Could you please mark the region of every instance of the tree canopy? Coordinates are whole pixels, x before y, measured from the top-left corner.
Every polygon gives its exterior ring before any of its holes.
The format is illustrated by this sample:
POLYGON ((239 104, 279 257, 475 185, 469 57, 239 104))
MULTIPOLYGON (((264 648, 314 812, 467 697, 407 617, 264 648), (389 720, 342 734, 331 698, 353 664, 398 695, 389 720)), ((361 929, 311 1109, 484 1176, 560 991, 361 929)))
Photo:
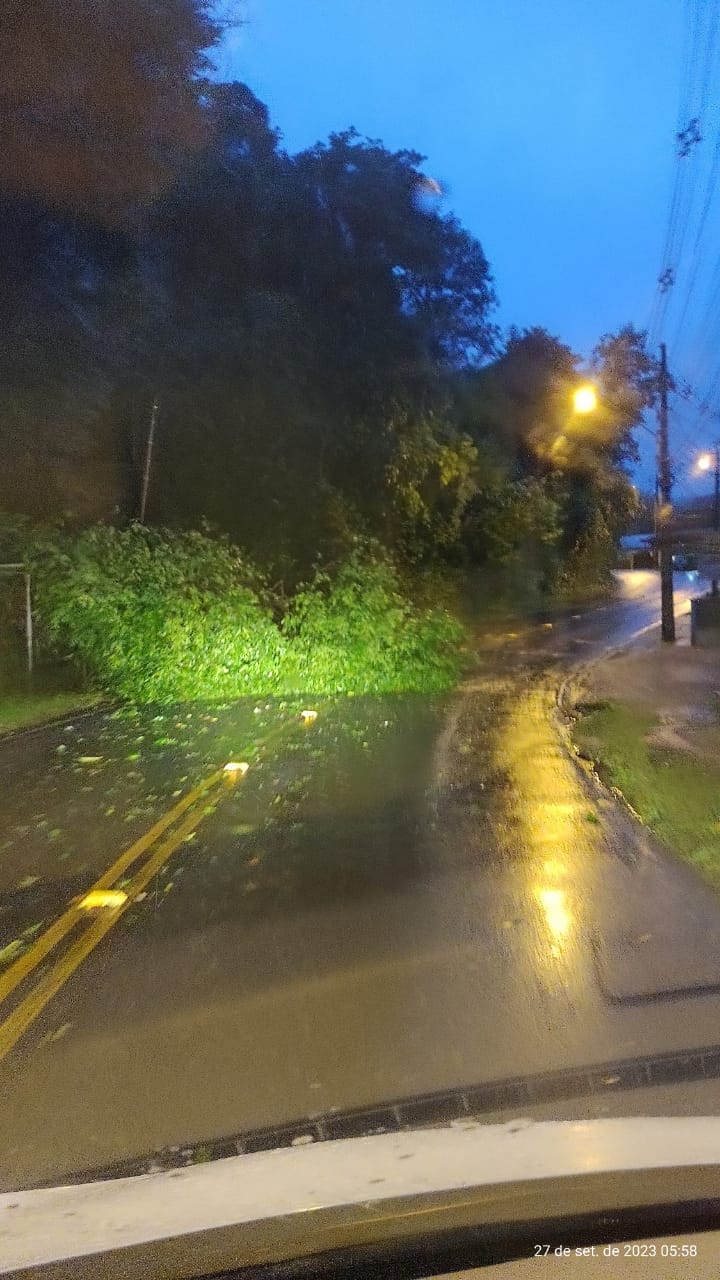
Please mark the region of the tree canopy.
POLYGON ((349 127, 295 156, 288 153, 266 107, 245 84, 210 81, 208 57, 220 34, 208 0, 41 3, 32 7, 8 0, 3 15, 6 55, 0 82, 0 288, 4 340, 0 352, 0 410, 5 436, 0 509, 81 526, 98 518, 121 525, 136 519, 152 404, 159 404, 147 513, 148 521, 191 530, 209 519, 284 583, 297 583, 318 563, 346 553, 358 535, 376 537, 409 564, 487 562, 533 552, 548 575, 553 556, 570 555, 599 515, 611 533, 629 501, 623 469, 634 456, 633 430, 653 398, 657 375, 642 334, 628 325, 600 339, 585 371, 579 355, 541 328, 497 330, 495 284, 483 245, 447 210, 442 193, 414 149, 393 150, 349 127), (585 422, 572 417, 571 393, 581 375, 597 381, 601 408, 585 422))
POLYGON ((203 123, 198 100, 198 77, 210 68, 206 51, 219 39, 220 29, 211 12, 210 0, 167 0, 161 6, 151 0, 53 0, 4 0, 2 17, 3 61, 0 73, 0 187, 22 197, 41 200, 70 214, 116 220, 135 200, 153 194, 171 181, 178 149, 199 144, 203 123))

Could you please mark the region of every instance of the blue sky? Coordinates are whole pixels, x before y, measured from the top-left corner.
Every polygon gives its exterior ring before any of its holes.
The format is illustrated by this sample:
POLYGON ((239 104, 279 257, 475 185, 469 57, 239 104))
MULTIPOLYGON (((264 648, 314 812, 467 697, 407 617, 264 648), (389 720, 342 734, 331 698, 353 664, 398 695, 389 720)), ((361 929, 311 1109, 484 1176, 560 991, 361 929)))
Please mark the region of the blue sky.
MULTIPOLYGON (((350 125, 394 148, 413 147, 427 156, 426 171, 444 185, 447 205, 481 241, 495 276, 501 324, 542 325, 586 356, 600 335, 628 321, 647 326, 663 251, 674 163, 673 142, 683 81, 683 0, 446 0, 245 0, 243 27, 230 33, 217 59, 219 75, 245 80, 267 105, 291 152, 350 125)), ((639 478, 645 482, 653 468, 648 458, 639 478)), ((685 435, 692 434, 683 408, 685 435)))

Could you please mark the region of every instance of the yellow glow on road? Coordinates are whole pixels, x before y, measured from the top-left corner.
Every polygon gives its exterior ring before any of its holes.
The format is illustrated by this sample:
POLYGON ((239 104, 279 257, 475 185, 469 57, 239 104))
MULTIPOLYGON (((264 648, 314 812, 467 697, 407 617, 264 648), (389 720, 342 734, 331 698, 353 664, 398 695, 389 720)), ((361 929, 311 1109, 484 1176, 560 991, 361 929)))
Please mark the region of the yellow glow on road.
POLYGON ((587 384, 576 389, 573 396, 573 404, 575 412, 580 414, 584 414, 592 412, 597 408, 597 396, 594 386, 587 384))
POLYGON ((127 894, 120 890, 95 890, 88 893, 80 902, 80 907, 88 910, 99 909, 116 909, 124 904, 127 900, 127 894))
POLYGON ((538 812, 549 818, 568 817, 575 817, 578 813, 579 807, 576 803, 560 801, 546 801, 538 803, 537 808, 538 812))
POLYGON ((552 858, 547 860, 543 864, 543 871, 549 876, 561 877, 567 874, 567 869, 566 865, 557 859, 552 858))
POLYGON ((566 895, 564 889, 543 887, 536 892, 544 912, 548 929, 554 942, 561 942, 567 937, 572 925, 572 917, 567 907, 566 895))

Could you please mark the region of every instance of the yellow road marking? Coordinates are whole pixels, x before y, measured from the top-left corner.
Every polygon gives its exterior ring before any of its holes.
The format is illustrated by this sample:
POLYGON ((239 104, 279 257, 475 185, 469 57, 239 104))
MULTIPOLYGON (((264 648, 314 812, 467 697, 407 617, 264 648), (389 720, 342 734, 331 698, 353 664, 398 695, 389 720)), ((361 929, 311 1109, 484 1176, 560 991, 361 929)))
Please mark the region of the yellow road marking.
POLYGON ((127 889, 127 900, 117 908, 109 909, 96 919, 47 973, 42 976, 36 985, 0 1026, 0 1061, 5 1057, 68 979, 116 923, 169 857, 210 811, 210 805, 202 811, 189 814, 177 829, 162 842, 135 875, 127 889))
POLYGON ((121 890, 102 890, 100 891, 91 891, 85 897, 81 899, 78 905, 85 910, 115 908, 120 905, 125 901, 127 895, 121 890))
MULTIPOLYGON (((125 901, 106 909, 68 949, 19 1004, 0 1026, 0 1061, 7 1055, 57 992, 131 905, 168 858, 214 807, 209 805, 199 812, 194 811, 158 845, 148 860, 136 873, 127 887, 125 901)), ((233 783, 238 775, 243 776, 249 766, 243 762, 239 767, 221 768, 197 785, 140 838, 127 848, 90 888, 82 899, 73 903, 0 978, 0 1002, 4 1001, 79 922, 88 918, 82 904, 92 895, 107 889, 186 812, 221 781, 233 783)), ((289 726, 281 722, 261 743, 262 749, 286 731, 289 726)))
MULTIPOLYGON (((171 809, 166 813, 141 837, 126 849, 89 889, 88 894, 98 892, 110 888, 123 872, 134 862, 191 806, 222 779, 228 780, 223 770, 217 770, 197 785, 171 809)), ((0 976, 0 1002, 6 999, 17 987, 46 957, 85 915, 77 903, 72 903, 36 940, 32 947, 0 976)))

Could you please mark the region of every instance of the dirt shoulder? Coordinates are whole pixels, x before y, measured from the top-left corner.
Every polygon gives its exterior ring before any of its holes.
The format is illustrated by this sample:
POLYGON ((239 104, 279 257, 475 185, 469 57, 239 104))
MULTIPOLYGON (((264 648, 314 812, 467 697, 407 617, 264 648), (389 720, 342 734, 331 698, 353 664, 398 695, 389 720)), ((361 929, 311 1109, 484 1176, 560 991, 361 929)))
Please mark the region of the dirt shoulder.
POLYGON ((690 648, 686 619, 682 619, 676 645, 661 646, 655 630, 632 648, 598 661, 573 683, 564 707, 572 717, 572 736, 580 755, 593 762, 603 781, 619 789, 636 812, 671 850, 693 865, 715 887, 720 890, 720 652, 690 648))

